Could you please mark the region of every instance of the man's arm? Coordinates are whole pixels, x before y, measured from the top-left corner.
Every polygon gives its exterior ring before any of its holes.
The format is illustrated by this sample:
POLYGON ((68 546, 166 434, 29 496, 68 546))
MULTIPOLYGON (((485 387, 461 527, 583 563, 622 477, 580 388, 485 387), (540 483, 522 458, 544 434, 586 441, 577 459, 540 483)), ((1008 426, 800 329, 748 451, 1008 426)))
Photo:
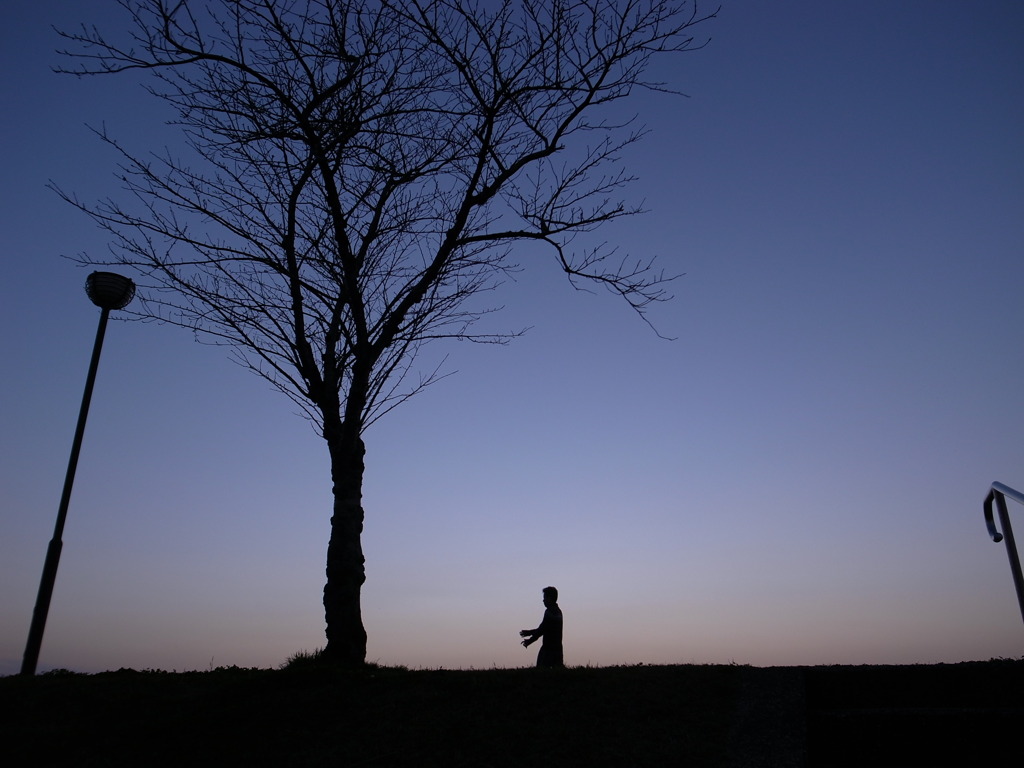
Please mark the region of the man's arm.
POLYGON ((523 646, 527 647, 538 639, 544 635, 546 629, 549 624, 549 617, 550 609, 546 610, 541 624, 538 628, 530 630, 521 630, 520 635, 521 637, 529 638, 523 641, 523 646))
POLYGON ((526 638, 522 643, 523 647, 527 647, 541 637, 543 633, 543 622, 541 626, 535 629, 525 629, 520 631, 520 636, 526 638))

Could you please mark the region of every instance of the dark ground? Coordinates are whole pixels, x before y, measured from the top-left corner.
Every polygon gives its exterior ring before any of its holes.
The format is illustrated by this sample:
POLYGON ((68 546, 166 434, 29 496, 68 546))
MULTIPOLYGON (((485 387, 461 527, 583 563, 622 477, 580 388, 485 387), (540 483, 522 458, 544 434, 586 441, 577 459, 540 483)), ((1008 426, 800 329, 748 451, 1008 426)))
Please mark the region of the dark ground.
POLYGON ((862 766, 1024 766, 1024 660, 929 666, 811 667, 803 671, 807 701, 808 765, 832 768, 862 766))
POLYGON ((648 666, 555 670, 413 671, 372 667, 355 672, 306 666, 283 670, 222 669, 189 673, 119 671, 96 675, 50 674, 32 678, 0 678, 0 765, 7 766, 475 766, 749 766, 809 768, 1024 765, 1024 740, 1018 735, 1024 718, 1024 664, 1023 660, 915 666, 753 668, 737 666, 648 666))

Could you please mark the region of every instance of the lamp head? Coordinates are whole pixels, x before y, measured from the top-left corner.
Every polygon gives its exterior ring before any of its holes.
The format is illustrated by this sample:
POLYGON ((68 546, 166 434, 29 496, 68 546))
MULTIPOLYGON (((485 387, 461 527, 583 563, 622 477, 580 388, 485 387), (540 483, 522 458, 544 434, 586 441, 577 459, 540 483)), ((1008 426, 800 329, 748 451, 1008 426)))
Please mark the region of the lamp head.
POLYGON ((85 288, 90 300, 97 306, 107 310, 122 309, 132 301, 135 293, 135 285, 131 279, 115 273, 95 271, 88 276, 85 288))

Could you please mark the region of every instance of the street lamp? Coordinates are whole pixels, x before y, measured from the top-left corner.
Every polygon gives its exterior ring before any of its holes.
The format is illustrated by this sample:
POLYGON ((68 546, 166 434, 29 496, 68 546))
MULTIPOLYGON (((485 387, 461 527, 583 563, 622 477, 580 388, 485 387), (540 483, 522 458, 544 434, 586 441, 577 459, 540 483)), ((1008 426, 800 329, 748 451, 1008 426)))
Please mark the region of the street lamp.
POLYGON ((97 271, 90 274, 87 279, 85 289, 91 301, 102 309, 63 489, 53 537, 49 544, 20 674, 31 676, 35 674, 39 654, 63 543, 62 536, 81 445, 109 312, 115 309, 122 309, 130 303, 135 293, 135 286, 132 280, 114 273, 97 271))

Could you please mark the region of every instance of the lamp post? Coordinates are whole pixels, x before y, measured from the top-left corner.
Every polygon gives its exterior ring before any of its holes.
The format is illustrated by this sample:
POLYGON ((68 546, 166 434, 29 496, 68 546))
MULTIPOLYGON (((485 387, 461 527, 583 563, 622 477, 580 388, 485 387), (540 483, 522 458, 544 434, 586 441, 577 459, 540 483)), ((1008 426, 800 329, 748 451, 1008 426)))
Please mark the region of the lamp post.
POLYGON ((87 279, 85 289, 91 301, 102 310, 100 318, 62 493, 53 537, 49 543, 21 670, 22 675, 33 676, 36 668, 63 543, 62 538, 73 483, 109 312, 114 309, 122 309, 130 303, 135 293, 135 285, 130 279, 114 273, 97 271, 90 274, 87 279))

